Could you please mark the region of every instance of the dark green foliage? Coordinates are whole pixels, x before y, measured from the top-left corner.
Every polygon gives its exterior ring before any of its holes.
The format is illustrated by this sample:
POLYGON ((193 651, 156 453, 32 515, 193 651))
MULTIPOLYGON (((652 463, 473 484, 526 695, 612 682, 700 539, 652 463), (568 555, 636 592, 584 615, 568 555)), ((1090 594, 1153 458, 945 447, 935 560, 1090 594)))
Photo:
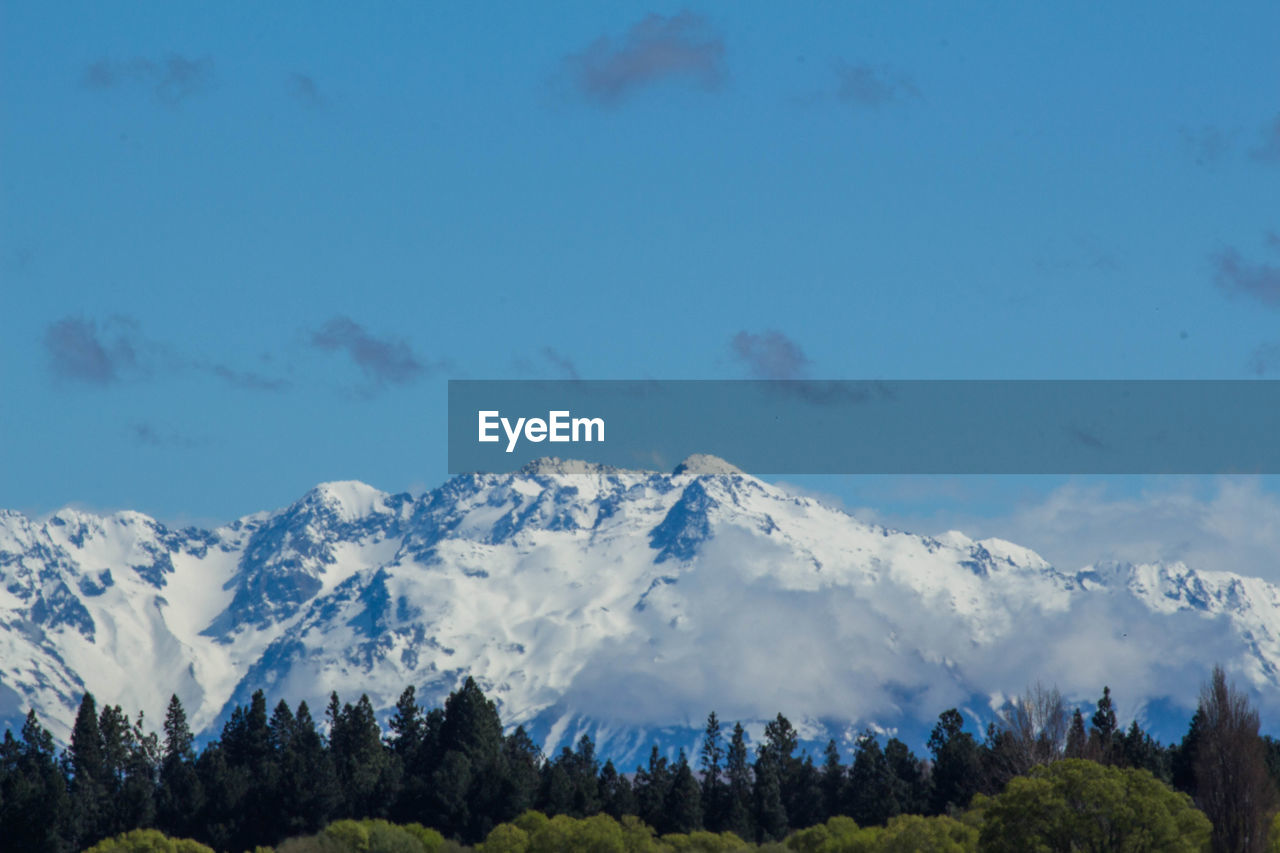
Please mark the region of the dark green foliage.
MULTIPOLYGON (((820 764, 799 749, 796 730, 782 714, 767 723, 752 766, 742 724, 725 740, 717 715, 708 716, 695 771, 683 752, 671 762, 656 746, 631 781, 610 762, 599 763, 595 744, 584 735, 549 762, 522 727, 504 736, 496 707, 470 678, 447 698, 443 708, 420 708, 413 689, 404 690, 383 732, 367 697, 346 706, 332 696, 325 737, 304 702, 294 710, 279 701, 271 712, 261 691, 230 713, 220 738, 197 750, 180 700, 172 697, 163 724, 163 741, 117 707, 97 708, 91 695, 83 698, 68 751, 56 759, 51 735, 29 714, 20 739, 7 731, 0 743, 0 849, 71 853, 129 830, 154 825, 169 836, 189 837, 218 850, 249 850, 274 843, 279 850, 373 850, 373 842, 416 851, 418 843, 376 816, 388 814, 410 831, 415 821, 436 827, 455 842, 422 832, 426 850, 489 839, 497 849, 534 853, 573 843, 632 853, 734 849, 740 845, 726 830, 780 849, 782 838, 798 853, 823 849, 972 850, 988 810, 1004 819, 1040 796, 1053 807, 1077 808, 1071 784, 1092 796, 1096 781, 1087 768, 1070 777, 1065 801, 1053 792, 1062 753, 1106 751, 1113 763, 1125 767, 1130 793, 1112 791, 1117 777, 1097 783, 1111 793, 1087 802, 1102 810, 1129 795, 1160 799, 1157 777, 1173 779, 1222 816, 1254 811, 1245 849, 1257 849, 1260 821, 1272 804, 1272 774, 1280 773, 1280 743, 1257 735, 1256 715, 1216 679, 1180 746, 1166 749, 1134 722, 1125 731, 1115 725, 1109 690, 1103 692, 1090 739, 1077 712, 1068 729, 1063 711, 1054 753, 1033 773, 1013 777, 1018 797, 973 799, 983 783, 983 770, 1001 766, 1001 749, 1011 748, 1007 763, 1022 760, 1016 739, 1003 744, 1004 725, 978 744, 955 709, 941 714, 928 743, 933 762, 922 762, 902 740, 862 735, 847 767, 834 740, 828 743, 820 764), (954 813, 961 819, 919 816, 919 812, 954 813)), ((1217 849, 1236 850, 1238 837, 1223 833, 1217 849)), ((134 833, 127 844, 149 844, 161 835, 134 833)))
POLYGON ((638 817, 646 823, 656 828, 660 833, 666 831, 667 820, 664 811, 667 795, 671 785, 671 775, 667 759, 660 754, 658 746, 653 746, 647 768, 638 767, 635 774, 634 787, 638 817))
POLYGON ((184 837, 190 836, 196 829, 196 817, 203 808, 203 791, 195 769, 196 756, 193 747, 194 740, 181 702, 175 694, 171 698, 163 725, 164 743, 159 774, 159 784, 156 795, 157 822, 175 834, 184 837))
POLYGON ((757 832, 757 839, 761 841, 781 840, 786 835, 788 828, 788 816, 782 799, 781 774, 778 764, 778 752, 774 749, 766 747, 761 750, 754 769, 754 822, 757 832))
POLYGON ((71 831, 65 777, 56 760, 52 735, 40 725, 35 713, 30 711, 24 723, 20 740, 15 739, 7 729, 0 745, 0 835, 6 847, 16 850, 45 851, 52 853, 71 849, 71 831))
POLYGON ((287 706, 282 710, 279 705, 272 721, 273 739, 278 748, 279 785, 276 798, 282 828, 279 834, 285 837, 317 832, 337 810, 341 794, 331 756, 305 702, 301 702, 295 714, 286 716, 287 706))
POLYGON ((824 761, 820 784, 826 819, 846 813, 845 804, 845 788, 846 782, 845 769, 841 762, 839 750, 834 739, 830 739, 824 751, 824 761))
POLYGON ((667 825, 666 832, 687 833, 702 829, 702 810, 700 785, 694 775, 682 750, 679 754, 664 805, 664 813, 667 825))
POLYGON ((1185 795, 1172 791, 1144 770, 1110 768, 1087 760, 1071 759, 1033 768, 1029 776, 1014 778, 1002 794, 978 806, 983 819, 980 848, 991 853, 1023 853, 1027 851, 1117 850, 1168 853, 1196 853, 1203 850, 1210 833, 1210 824, 1185 795))
POLYGON ((883 825, 901 810, 895 795, 894 779, 887 759, 877 740, 871 733, 867 731, 857 740, 854 758, 849 774, 848 791, 848 814, 861 826, 874 826, 883 825))
POLYGON ((755 834, 752 803, 754 778, 748 762, 748 752, 745 742, 745 733, 740 723, 736 723, 731 738, 726 757, 726 771, 727 783, 725 815, 723 828, 742 838, 752 838, 755 834))
MULTIPOLYGON (((502 749, 504 774, 499 802, 500 807, 494 814, 495 821, 499 823, 512 820, 534 806, 539 786, 539 770, 542 763, 542 752, 527 734, 522 725, 504 739, 502 749)), ((621 803, 624 810, 616 815, 634 813, 634 805, 628 800, 621 803)), ((608 794, 604 790, 604 779, 602 770, 602 797, 608 798, 608 794)), ((605 768, 612 770, 613 766, 610 762, 605 768)))
POLYGON ((963 730, 963 718, 955 708, 942 712, 929 738, 928 747, 933 757, 932 786, 930 797, 930 809, 932 814, 944 814, 953 809, 964 809, 978 789, 981 767, 979 748, 972 735, 963 730))
POLYGON ((1095 712, 1092 717, 1089 735, 1089 757, 1097 761, 1108 764, 1116 763, 1117 756, 1113 740, 1117 727, 1117 719, 1109 688, 1105 685, 1103 693, 1097 703, 1095 712))
POLYGON ((69 753, 71 775, 70 786, 72 835, 78 842, 86 846, 112 834, 108 782, 109 771, 104 753, 95 699, 91 693, 86 693, 82 698, 73 727, 69 753))
POLYGON ((1065 747, 1065 758, 1086 758, 1088 751, 1088 737, 1084 727, 1083 716, 1079 708, 1076 708, 1073 713, 1067 736, 1065 747))
POLYGON ((885 759, 889 767, 892 795, 897 804, 899 812, 907 814, 923 814, 929 807, 929 793, 922 763, 904 742, 896 738, 890 738, 884 748, 885 759))
POLYGON ((601 800, 601 811, 619 820, 625 815, 634 815, 637 810, 635 796, 630 782, 626 777, 619 774, 611 761, 607 761, 601 771, 599 785, 601 800))
POLYGON ((368 696, 364 694, 353 707, 349 702, 336 711, 337 697, 334 693, 330 703, 330 751, 341 797, 341 814, 350 817, 385 817, 394 796, 398 782, 398 769, 382 742, 381 732, 368 696))
POLYGON ((720 723, 716 714, 713 710, 709 715, 704 730, 702 743, 699 750, 699 765, 702 775, 701 799, 705 826, 714 833, 724 829, 726 814, 726 789, 723 777, 723 764, 725 753, 720 723))

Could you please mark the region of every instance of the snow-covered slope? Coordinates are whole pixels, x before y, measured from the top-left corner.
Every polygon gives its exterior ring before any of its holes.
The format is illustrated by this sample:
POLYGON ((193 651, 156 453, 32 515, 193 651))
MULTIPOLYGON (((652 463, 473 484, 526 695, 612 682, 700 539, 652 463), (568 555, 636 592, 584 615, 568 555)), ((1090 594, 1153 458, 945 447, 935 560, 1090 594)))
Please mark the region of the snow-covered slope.
POLYGON ((1080 571, 1061 571, 1027 549, 999 540, 973 541, 960 533, 923 537, 863 523, 837 509, 759 481, 712 457, 691 457, 670 475, 542 459, 511 475, 464 475, 417 499, 352 482, 321 484, 285 510, 252 515, 215 530, 172 529, 133 511, 100 517, 65 509, 42 521, 0 511, 0 719, 13 721, 32 706, 60 739, 66 737, 82 691, 158 721, 171 692, 181 696, 194 727, 215 735, 231 706, 258 690, 320 708, 331 689, 350 700, 365 692, 383 710, 411 683, 427 702, 440 700, 469 673, 499 702, 504 722, 525 724, 551 748, 589 730, 607 753, 629 760, 660 732, 686 732, 714 708, 723 719, 759 723, 782 710, 809 736, 846 735, 866 726, 918 731, 951 705, 983 712, 1037 679, 1055 683, 1075 700, 1093 699, 1107 683, 1135 710, 1145 702, 1186 708, 1211 664, 1221 660, 1255 687, 1265 707, 1280 708, 1280 589, 1261 580, 1173 565, 1096 565, 1080 571))

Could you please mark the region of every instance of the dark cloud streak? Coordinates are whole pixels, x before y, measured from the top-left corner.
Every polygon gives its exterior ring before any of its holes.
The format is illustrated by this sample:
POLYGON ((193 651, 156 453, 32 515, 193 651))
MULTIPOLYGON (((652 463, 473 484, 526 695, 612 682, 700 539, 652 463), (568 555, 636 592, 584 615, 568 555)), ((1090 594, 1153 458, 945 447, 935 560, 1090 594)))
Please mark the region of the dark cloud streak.
POLYGON ((580 94, 588 100, 602 106, 614 106, 637 89, 665 80, 678 79, 709 91, 719 88, 725 78, 723 38, 711 29, 703 17, 687 10, 673 16, 650 14, 634 25, 619 40, 602 35, 580 53, 566 57, 565 67, 580 94))
POLYGON ((581 378, 575 363, 568 357, 549 346, 544 346, 541 351, 543 358, 558 370, 565 378, 576 381, 581 378))
POLYGON ((314 77, 308 74, 298 72, 290 75, 288 79, 288 91, 290 96, 301 105, 311 108, 315 108, 323 105, 324 100, 314 77))
POLYGON ((901 100, 919 97, 919 91, 910 79, 886 70, 878 70, 865 63, 853 65, 842 65, 837 69, 838 81, 837 96, 841 101, 861 107, 876 108, 901 100))
POLYGON ((116 318, 101 333, 95 321, 77 317, 67 317, 49 325, 45 331, 44 344, 50 367, 55 377, 94 385, 105 386, 119 381, 125 374, 137 370, 139 365, 133 325, 127 318, 116 318))
POLYGON ((251 371, 239 371, 222 364, 215 364, 208 367, 211 373, 224 381, 229 385, 236 388, 253 391, 278 392, 287 390, 291 384, 288 380, 268 377, 251 371))
POLYGON ((734 356, 746 369, 751 376, 756 379, 785 380, 804 378, 811 363, 797 344, 778 330, 768 330, 757 335, 743 330, 734 335, 730 342, 730 348, 734 356))
POLYGON ((311 345, 327 352, 344 351, 361 370, 373 388, 406 384, 425 376, 429 368, 414 353, 405 341, 374 337, 363 327, 348 317, 336 316, 328 321, 322 328, 312 333, 311 345))
POLYGON ((1251 156, 1256 160, 1263 162, 1280 164, 1280 115, 1277 115, 1270 125, 1263 132, 1263 137, 1259 146, 1251 151, 1251 156))
POLYGON ((188 58, 172 52, 160 60, 138 57, 125 60, 99 59, 88 67, 84 76, 84 83, 89 89, 102 90, 131 86, 150 88, 158 100, 174 106, 190 96, 205 90, 213 78, 213 61, 210 57, 188 58))
POLYGON ((1215 284, 1226 293, 1233 296, 1242 295, 1255 299, 1268 307, 1280 308, 1280 267, 1262 263, 1255 263, 1243 258, 1235 248, 1228 247, 1214 255, 1213 262, 1215 284))

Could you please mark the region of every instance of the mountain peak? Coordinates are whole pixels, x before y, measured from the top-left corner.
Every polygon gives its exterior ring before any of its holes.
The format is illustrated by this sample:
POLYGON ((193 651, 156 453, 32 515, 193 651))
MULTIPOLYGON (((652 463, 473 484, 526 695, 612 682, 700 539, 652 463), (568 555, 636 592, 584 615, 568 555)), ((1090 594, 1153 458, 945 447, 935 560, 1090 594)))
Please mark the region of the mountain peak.
POLYGON ((389 511, 386 505, 387 494, 376 488, 357 480, 323 482, 308 492, 301 502, 324 506, 330 509, 340 518, 345 521, 352 521, 372 515, 384 513, 389 511))
POLYGON ((743 475, 745 472, 728 462, 716 456, 708 454, 692 454, 679 464, 672 472, 673 477, 687 474, 692 476, 713 475, 743 475))

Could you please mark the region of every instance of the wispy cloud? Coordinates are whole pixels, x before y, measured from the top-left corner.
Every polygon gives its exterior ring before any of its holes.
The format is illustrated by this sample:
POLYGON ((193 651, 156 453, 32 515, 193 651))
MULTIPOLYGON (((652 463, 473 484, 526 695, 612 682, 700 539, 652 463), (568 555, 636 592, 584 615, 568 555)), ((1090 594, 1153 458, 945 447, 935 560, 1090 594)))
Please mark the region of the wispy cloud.
POLYGON ((735 359, 739 361, 753 378, 776 380, 800 379, 805 376, 811 363, 798 344, 778 330, 767 330, 757 335, 743 330, 734 335, 730 342, 730 349, 735 359))
POLYGON ((837 67, 838 83, 836 93, 839 100, 858 107, 877 108, 896 101, 919 97, 919 91, 913 82, 906 76, 888 69, 878 69, 866 63, 853 64, 842 64, 837 67))
POLYGON ((83 76, 86 87, 99 90, 128 87, 149 88, 160 101, 172 105, 206 89, 213 77, 213 60, 208 57, 188 58, 174 52, 160 59, 137 57, 124 60, 101 58, 90 65, 83 76))
POLYGON ((305 73, 298 72, 289 75, 287 83, 288 93, 295 101, 304 106, 313 108, 323 105, 324 98, 314 77, 305 73))
POLYGON ((1258 346, 1251 355, 1249 363, 1249 371, 1258 376, 1264 376, 1280 370, 1280 343, 1271 343, 1258 346))
POLYGON ((1278 114, 1272 122, 1263 130, 1261 143, 1250 152, 1254 159, 1264 162, 1280 164, 1280 114, 1278 114))
POLYGON ((127 379, 134 380, 149 378, 157 374, 172 375, 208 374, 235 388, 266 392, 282 392, 292 385, 287 379, 235 368, 225 363, 190 356, 165 343, 144 336, 136 320, 128 316, 116 315, 101 323, 79 316, 69 316, 52 323, 46 328, 43 344, 50 369, 55 378, 100 386, 108 386, 127 379))
POLYGON ((140 369, 136 336, 136 325, 128 318, 118 317, 108 321, 101 330, 96 322, 80 317, 67 317, 48 325, 44 337, 44 346, 50 369, 56 378, 103 386, 109 385, 140 369))
POLYGON ((725 48, 722 36, 700 15, 685 11, 672 16, 650 14, 634 25, 620 39, 602 35, 581 52, 565 58, 565 69, 582 96, 598 105, 614 106, 637 89, 666 80, 679 80, 705 90, 715 90, 725 78, 724 60, 725 48))
POLYGON ((543 358, 565 378, 573 380, 581 379, 575 363, 572 359, 549 346, 544 346, 541 351, 543 358))
POLYGON ((1232 145, 1232 135, 1216 126, 1207 125, 1199 128, 1184 127, 1179 129, 1183 144, 1199 166, 1210 166, 1219 162, 1230 152, 1232 145))
POLYGON ((374 336, 362 326, 347 316, 336 316, 311 335, 311 345, 327 352, 343 351, 360 369, 370 384, 370 390, 390 385, 400 385, 412 382, 427 374, 435 365, 427 365, 415 354, 407 343, 401 340, 374 336))
POLYGON ((163 431, 149 423, 143 422, 131 424, 130 433, 135 443, 143 446, 159 448, 188 448, 197 447, 208 443, 184 434, 172 431, 163 431))
POLYGON ((1212 257, 1215 284, 1224 292, 1233 296, 1245 296, 1256 300, 1269 307, 1280 308, 1280 267, 1265 263, 1251 261, 1245 258, 1233 247, 1227 247, 1212 257))
POLYGON ((214 375, 233 387, 253 391, 276 392, 287 390, 291 384, 287 379, 266 376, 252 371, 240 371, 223 364, 212 364, 207 369, 214 375))

